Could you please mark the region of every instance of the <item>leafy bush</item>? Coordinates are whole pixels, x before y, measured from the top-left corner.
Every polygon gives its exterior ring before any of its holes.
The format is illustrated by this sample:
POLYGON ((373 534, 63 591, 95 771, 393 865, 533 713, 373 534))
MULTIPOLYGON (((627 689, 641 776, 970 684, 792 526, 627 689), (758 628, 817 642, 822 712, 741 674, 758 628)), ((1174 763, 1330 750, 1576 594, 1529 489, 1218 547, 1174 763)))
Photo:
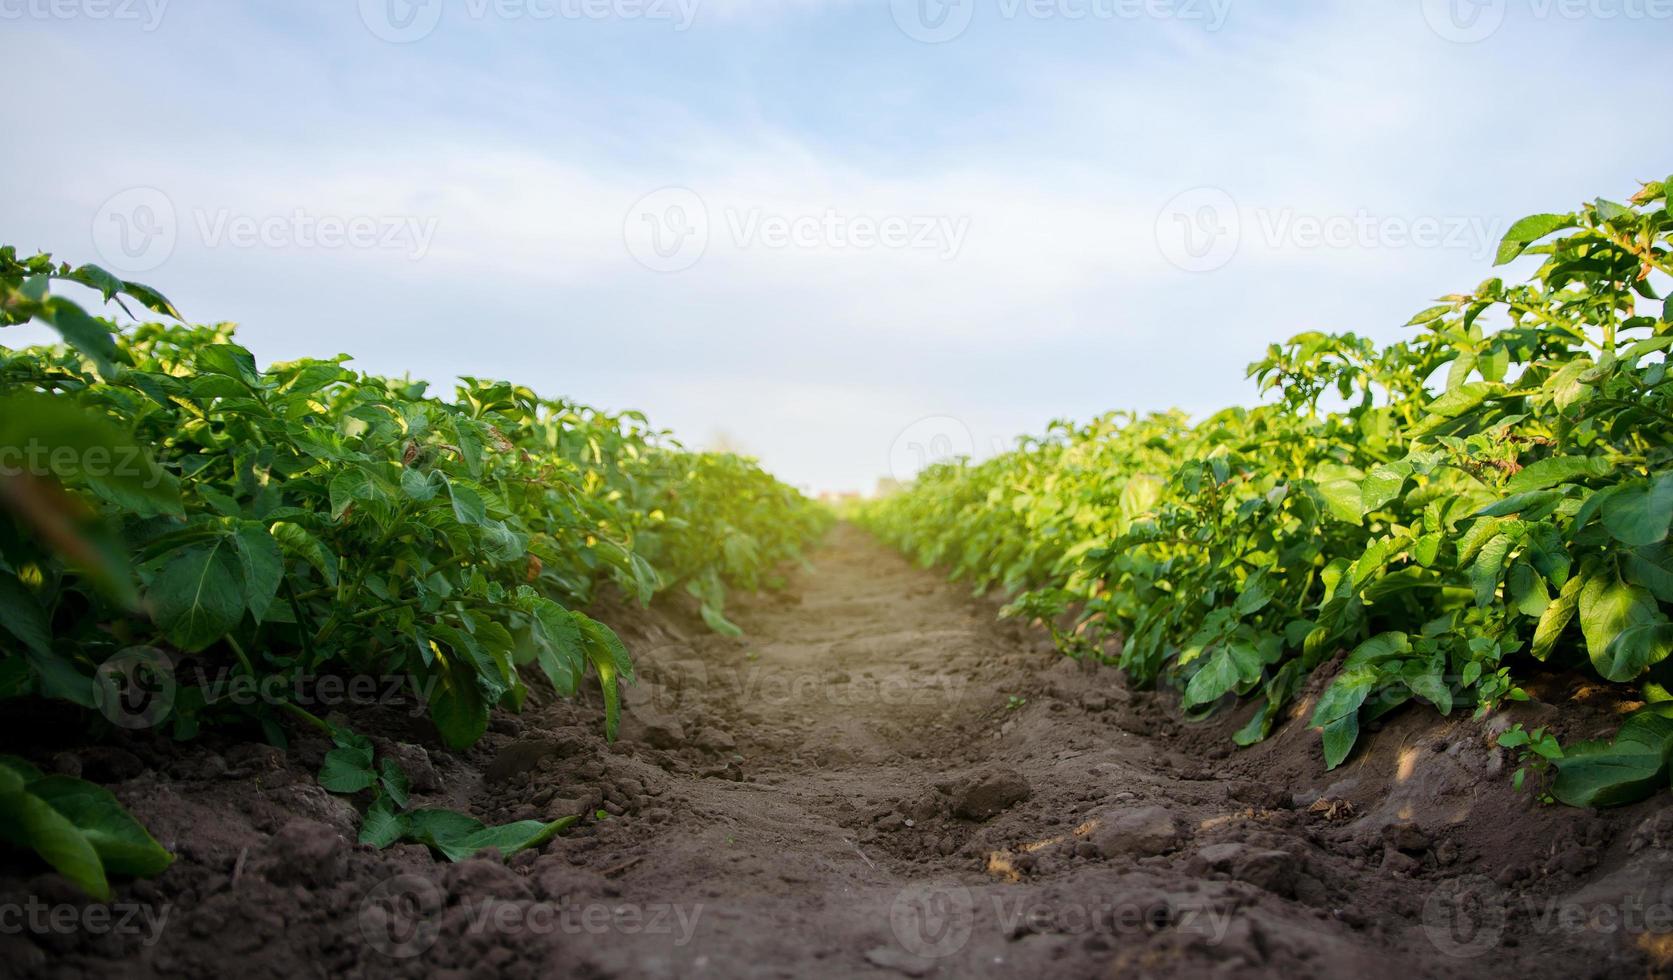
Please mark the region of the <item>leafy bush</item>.
MULTIPOLYGON (((356 373, 342 356, 260 366, 227 326, 145 323, 125 332, 50 291, 53 280, 74 282, 178 320, 178 312, 161 294, 88 265, 77 269, 0 248, 0 326, 39 320, 58 330, 66 346, 0 351, 0 699, 39 696, 87 709, 106 706, 136 674, 168 674, 184 657, 284 693, 319 675, 405 676, 449 747, 468 747, 484 733, 493 707, 521 708, 535 670, 561 694, 572 695, 589 669, 604 693, 606 734, 615 737, 619 683, 634 676, 630 655, 612 629, 581 611, 611 586, 642 603, 671 588, 687 590, 714 628, 736 632, 723 615, 727 588, 759 589, 825 528, 825 512, 744 458, 687 452, 634 411, 611 415, 510 384, 463 377, 448 400, 429 393, 426 383, 356 373)), ((283 697, 228 706, 177 672, 168 719, 176 738, 190 738, 206 723, 255 720, 279 743, 284 713, 333 733, 343 754, 362 742, 283 697)), ((506 833, 405 809, 405 800, 383 809, 379 835, 392 829, 451 852, 516 843, 506 833)), ((381 771, 384 801, 397 777, 381 771)))
MULTIPOLYGON (((757 588, 823 526, 819 509, 742 458, 684 452, 636 413, 606 414, 505 383, 463 378, 451 401, 430 396, 424 383, 354 373, 343 356, 259 367, 230 328, 146 324, 123 336, 45 289, 51 277, 107 286, 106 295, 137 292, 153 308, 174 309, 155 293, 92 271, 55 269, 44 256, 21 262, 0 252, 0 284, 11 320, 33 315, 62 328, 74 347, 0 352, 0 392, 7 400, 2 445, 24 463, 5 476, 16 511, 29 526, 0 539, 0 591, 9 607, 0 670, 12 695, 32 690, 92 707, 95 667, 122 648, 157 643, 182 653, 226 657, 254 676, 332 671, 407 674, 428 695, 432 716, 449 746, 466 747, 482 734, 493 705, 520 706, 526 692, 520 667, 537 666, 560 693, 571 694, 589 665, 604 688, 613 735, 618 678, 632 677, 630 657, 609 628, 578 611, 611 582, 641 601, 678 584, 702 597, 705 616, 721 627, 725 587, 757 588), (46 530, 86 501, 98 512, 70 521, 105 533, 56 542, 46 530)), ((172 713, 176 734, 190 736, 205 705, 183 689, 172 713)))
POLYGON ((1353 334, 1307 333, 1271 348, 1249 374, 1272 399, 1258 407, 1229 409, 1192 425, 1182 415, 1108 415, 1083 426, 1055 422, 1045 437, 977 465, 964 461, 931 467, 904 491, 863 509, 861 521, 926 564, 943 564, 981 589, 996 585, 1019 594, 1009 611, 1050 622, 1064 652, 1115 661, 1139 684, 1172 683, 1190 712, 1206 715, 1234 694, 1265 701, 1235 740, 1247 746, 1264 738, 1308 675, 1348 651, 1313 713, 1332 769, 1349 756, 1364 722, 1415 698, 1445 713, 1527 697, 1515 680, 1537 661, 1585 665, 1606 681, 1640 684, 1647 701, 1667 700, 1667 656, 1673 649, 1673 553, 1666 541, 1673 514, 1673 415, 1665 359, 1673 328, 1656 288, 1672 273, 1667 184, 1655 181, 1624 205, 1600 200, 1570 214, 1533 216, 1512 226, 1499 253, 1500 265, 1529 253, 1544 259, 1527 283, 1488 280, 1413 317, 1414 337, 1381 349, 1353 334))

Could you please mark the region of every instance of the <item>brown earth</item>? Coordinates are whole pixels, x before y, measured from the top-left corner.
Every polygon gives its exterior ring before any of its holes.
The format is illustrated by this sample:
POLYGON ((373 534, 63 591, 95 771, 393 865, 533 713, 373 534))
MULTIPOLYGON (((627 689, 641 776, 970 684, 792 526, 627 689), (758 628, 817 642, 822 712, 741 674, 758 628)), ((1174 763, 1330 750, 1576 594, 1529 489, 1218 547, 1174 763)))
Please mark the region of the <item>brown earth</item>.
MULTIPOLYGON (((501 716, 471 753, 439 751, 419 713, 391 703, 349 717, 414 774, 418 805, 454 806, 490 822, 603 811, 536 852, 448 865, 414 844, 379 852, 353 844, 354 805, 323 792, 310 776, 328 746, 299 733, 287 751, 220 738, 178 746, 147 734, 95 748, 14 715, 6 739, 40 765, 107 783, 179 858, 159 879, 121 884, 112 920, 99 919, 65 882, 9 852, 0 863, 0 975, 59 977, 682 977, 1021 976, 1620 977, 1667 974, 1673 965, 1673 814, 1666 797, 1603 814, 1542 805, 1513 787, 1493 734, 1511 721, 1552 722, 1556 710, 1537 701, 1486 723, 1403 709, 1343 768, 1327 774, 1302 704, 1266 744, 1234 753, 1228 738, 1252 708, 1188 726, 1165 696, 1128 693, 1116 672, 1058 658, 1046 640, 843 525, 785 593, 738 601, 731 611, 746 639, 717 637, 676 609, 611 615, 641 665, 618 743, 600 738, 596 697, 533 704, 520 716, 501 716)), ((1600 693, 1558 678, 1540 692, 1562 701, 1565 738, 1609 728, 1609 705, 1600 693)))

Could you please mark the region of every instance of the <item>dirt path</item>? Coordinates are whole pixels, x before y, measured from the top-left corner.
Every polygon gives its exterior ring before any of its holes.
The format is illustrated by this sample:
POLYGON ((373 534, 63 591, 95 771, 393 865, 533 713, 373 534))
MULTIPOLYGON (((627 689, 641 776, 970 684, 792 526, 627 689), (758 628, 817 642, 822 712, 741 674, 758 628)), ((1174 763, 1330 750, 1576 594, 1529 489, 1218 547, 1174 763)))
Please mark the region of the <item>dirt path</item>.
MULTIPOLYGON (((142 975, 551 977, 1152 976, 1629 976, 1666 968, 1673 915, 1659 928, 1563 926, 1562 911, 1673 905, 1673 818, 1657 801, 1604 817, 1535 806, 1512 790, 1483 726, 1405 711, 1347 768, 1324 775, 1313 736, 1292 720, 1268 743, 1234 755, 1226 738, 1243 714, 1213 726, 1183 726, 1161 698, 1127 694, 1109 669, 1089 670, 1057 656, 1040 636, 995 619, 993 609, 843 525, 785 594, 740 601, 731 611, 746 639, 728 640, 666 611, 615 616, 642 666, 617 744, 597 737, 597 704, 550 703, 497 721, 481 748, 462 758, 422 752, 422 724, 397 709, 359 719, 417 772, 422 802, 461 807, 488 821, 601 810, 607 814, 535 853, 447 866, 416 845, 375 852, 345 843, 355 815, 307 779, 324 745, 300 739, 286 756, 258 746, 204 745, 185 757, 136 741, 117 791, 182 857, 158 882, 127 886, 125 900, 170 910, 154 941, 112 936, 0 936, 0 961, 45 976, 106 975, 120 964, 142 975)), ((53 890, 51 880, 0 877, 0 897, 53 890)), ((109 760, 88 749, 77 762, 95 776, 109 760)))

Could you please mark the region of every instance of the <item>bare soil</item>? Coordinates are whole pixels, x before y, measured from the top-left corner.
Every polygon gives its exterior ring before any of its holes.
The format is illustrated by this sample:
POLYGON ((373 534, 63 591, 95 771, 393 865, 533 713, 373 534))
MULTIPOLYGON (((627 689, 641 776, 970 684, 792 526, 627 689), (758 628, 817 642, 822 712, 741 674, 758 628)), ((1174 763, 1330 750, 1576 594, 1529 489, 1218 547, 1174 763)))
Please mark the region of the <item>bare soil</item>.
POLYGON ((23 713, 7 719, 6 743, 43 766, 107 783, 179 860, 157 880, 121 883, 111 919, 102 919, 63 881, 14 851, 0 856, 0 975, 58 977, 912 977, 1064 976, 1609 977, 1668 975, 1673 966, 1673 818, 1666 796, 1606 814, 1548 806, 1513 788, 1495 735, 1506 723, 1559 723, 1566 738, 1610 729, 1611 696, 1572 678, 1550 678, 1536 701, 1484 723, 1413 708, 1394 713, 1351 762, 1329 774, 1305 719, 1315 687, 1267 743, 1236 752, 1228 739, 1252 708, 1187 725, 1166 695, 1128 692, 1117 672, 1060 658, 1041 634, 995 618, 996 606, 911 565, 855 528, 841 526, 784 593, 739 600, 730 611, 746 638, 717 637, 679 609, 599 611, 623 633, 641 668, 617 743, 602 740, 596 694, 497 717, 482 744, 463 755, 440 751, 420 713, 395 703, 357 710, 347 720, 407 763, 421 805, 454 806, 489 822, 588 813, 583 823, 538 851, 449 865, 413 844, 378 852, 354 843, 355 803, 323 793, 311 778, 327 745, 298 731, 287 750, 220 737, 179 746, 147 733, 92 747, 23 713))

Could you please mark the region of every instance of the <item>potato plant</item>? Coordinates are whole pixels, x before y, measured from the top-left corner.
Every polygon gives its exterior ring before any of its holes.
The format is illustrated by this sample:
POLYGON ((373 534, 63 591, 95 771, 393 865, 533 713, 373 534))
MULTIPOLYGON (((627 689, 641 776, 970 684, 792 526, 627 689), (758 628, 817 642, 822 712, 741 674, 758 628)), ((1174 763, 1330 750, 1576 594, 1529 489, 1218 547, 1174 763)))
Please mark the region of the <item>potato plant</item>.
MULTIPOLYGON (((1606 681, 1638 686, 1651 714, 1667 709, 1673 592, 1673 399, 1665 359, 1673 334, 1663 293, 1673 272, 1667 182, 1652 182, 1624 205, 1600 199, 1571 213, 1535 215, 1513 225, 1500 249, 1499 265, 1531 254, 1542 261, 1526 282, 1485 281, 1412 317, 1413 336, 1384 348, 1351 334, 1306 333, 1274 346, 1250 370, 1266 401, 1190 423, 1180 415, 1109 415, 1082 426, 1061 422, 996 459, 933 466, 904 491, 864 509, 861 520, 922 561, 1018 594, 1009 611, 1048 622, 1064 652, 1117 662, 1138 685, 1172 684, 1189 712, 1203 716, 1238 696, 1261 704, 1235 741, 1246 746, 1264 739, 1308 676, 1329 664, 1334 677, 1312 713, 1331 769, 1349 756, 1364 722, 1414 700, 1447 714, 1527 697, 1517 682, 1541 662, 1582 667, 1606 681)), ((1634 745, 1663 726, 1643 721, 1632 728, 1634 745)), ((1666 783, 1666 751, 1653 775, 1666 783)))
MULTIPOLYGON (((60 332, 63 346, 0 351, 0 699, 45 698, 98 723, 114 663, 123 674, 169 672, 186 659, 284 693, 306 677, 364 675, 405 677, 448 747, 467 748, 485 732, 493 708, 520 709, 534 676, 567 697, 590 673, 603 692, 606 736, 617 733, 619 684, 634 677, 630 654, 611 627, 584 612, 608 589, 642 603, 672 588, 692 594, 715 629, 736 631, 723 615, 726 590, 763 588, 825 528, 825 512, 746 459, 686 451, 636 412, 605 413, 502 382, 463 377, 446 398, 419 382, 357 373, 345 355, 260 366, 227 326, 189 326, 159 293, 91 266, 75 268, 0 248, 0 326, 41 321, 60 332), (51 291, 56 280, 97 289, 105 300, 174 318, 123 330, 51 291)), ((321 776, 343 792, 360 778, 341 762, 375 768, 365 741, 282 697, 228 706, 176 670, 166 725, 175 738, 190 738, 205 725, 254 723, 282 743, 286 716, 332 733, 339 764, 321 776)), ((416 812, 402 825, 402 799, 374 814, 383 844, 403 834, 461 854, 485 840, 504 846, 507 832, 416 812)), ((25 773, 1 770, 0 796, 35 812, 25 773)), ((401 777, 378 767, 379 802, 400 797, 401 777)), ((518 829, 519 839, 538 840, 548 827, 518 829)))

